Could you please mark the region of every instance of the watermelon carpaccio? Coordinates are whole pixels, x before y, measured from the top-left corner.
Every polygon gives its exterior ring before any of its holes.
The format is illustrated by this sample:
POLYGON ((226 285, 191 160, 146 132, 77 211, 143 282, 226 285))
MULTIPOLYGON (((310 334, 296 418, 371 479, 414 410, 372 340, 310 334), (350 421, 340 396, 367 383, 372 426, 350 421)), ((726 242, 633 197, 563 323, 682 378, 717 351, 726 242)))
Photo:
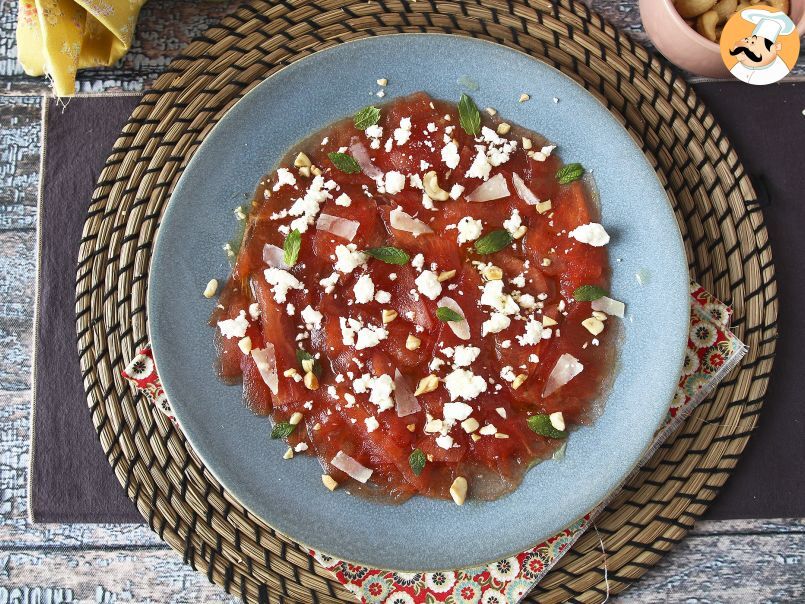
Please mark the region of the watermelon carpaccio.
POLYGON ((610 274, 605 234, 582 178, 565 184, 556 174, 564 166, 544 137, 481 113, 482 129, 472 136, 462 128, 458 107, 419 93, 379 106, 379 121, 362 131, 346 118, 298 144, 257 187, 233 270, 209 323, 216 328, 220 378, 242 384, 246 405, 291 431, 286 440, 294 452, 317 455, 324 469, 324 484, 383 501, 401 502, 415 494, 463 502, 465 497, 492 500, 517 488, 529 466, 554 454, 574 427, 595 420, 596 404, 611 379, 617 338, 617 320, 591 308, 591 302, 574 300, 577 287, 595 286, 608 291, 610 274), (301 232, 296 263, 286 266, 283 249, 292 230, 301 232), (558 432, 548 435, 527 420, 541 415, 558 432))

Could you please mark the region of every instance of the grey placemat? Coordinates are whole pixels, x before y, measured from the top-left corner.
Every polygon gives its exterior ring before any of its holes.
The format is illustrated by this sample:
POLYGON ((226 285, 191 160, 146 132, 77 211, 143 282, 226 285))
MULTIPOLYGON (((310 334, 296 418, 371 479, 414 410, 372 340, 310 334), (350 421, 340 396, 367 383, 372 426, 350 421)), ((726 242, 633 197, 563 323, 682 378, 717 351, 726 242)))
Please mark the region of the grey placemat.
MULTIPOLYGON (((137 101, 136 97, 74 98, 64 111, 51 102, 43 126, 47 137, 40 205, 41 247, 38 324, 36 329, 34 442, 30 509, 34 519, 45 522, 141 522, 141 517, 126 498, 101 451, 87 411, 76 355, 73 308, 75 261, 85 213, 97 177, 117 135, 137 101)), ((759 425, 730 480, 707 514, 712 519, 745 518, 805 517, 805 475, 800 466, 805 457, 805 406, 801 401, 802 383, 798 342, 805 341, 805 308, 798 302, 805 298, 805 272, 799 268, 805 255, 805 240, 799 233, 805 222, 805 114, 805 83, 756 87, 734 82, 696 84, 696 90, 708 104, 737 149, 744 164, 760 185, 766 182, 770 204, 765 213, 775 257, 780 293, 780 339, 772 382, 759 425)))

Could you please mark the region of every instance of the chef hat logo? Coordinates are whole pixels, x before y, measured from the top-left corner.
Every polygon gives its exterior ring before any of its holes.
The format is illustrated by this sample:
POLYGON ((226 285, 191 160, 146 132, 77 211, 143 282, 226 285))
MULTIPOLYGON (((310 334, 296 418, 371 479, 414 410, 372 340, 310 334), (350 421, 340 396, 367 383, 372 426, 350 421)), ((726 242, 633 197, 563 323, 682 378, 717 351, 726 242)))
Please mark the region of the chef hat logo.
POLYGON ((746 83, 754 85, 764 85, 776 82, 786 76, 796 63, 800 51, 799 34, 794 23, 787 13, 774 8, 761 5, 756 5, 744 9, 734 14, 726 23, 720 37, 721 57, 733 76, 746 83))

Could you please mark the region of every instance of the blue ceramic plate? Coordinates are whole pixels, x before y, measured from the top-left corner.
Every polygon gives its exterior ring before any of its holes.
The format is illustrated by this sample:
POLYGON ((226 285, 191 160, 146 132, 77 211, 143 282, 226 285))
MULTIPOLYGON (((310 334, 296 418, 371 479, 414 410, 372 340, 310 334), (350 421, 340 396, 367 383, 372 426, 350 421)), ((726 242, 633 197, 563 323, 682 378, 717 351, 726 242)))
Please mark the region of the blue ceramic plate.
POLYGON ((473 566, 517 553, 560 531, 608 496, 636 465, 665 414, 679 376, 688 329, 688 275, 681 236, 665 193, 638 147, 603 106, 576 83, 533 58, 488 42, 446 35, 406 34, 371 38, 343 44, 292 64, 263 82, 236 104, 206 138, 183 174, 162 219, 150 273, 148 309, 153 346, 163 383, 184 433, 208 467, 237 499, 270 525, 303 544, 350 561, 396 570, 431 570, 473 566), (322 487, 318 461, 301 455, 283 462, 284 442, 269 440, 269 419, 255 417, 241 405, 241 388, 224 386, 214 375, 212 333, 206 322, 215 302, 200 296, 211 276, 225 281, 229 269, 221 246, 234 232, 233 208, 252 194, 258 182, 296 141, 375 101, 379 77, 388 78, 387 99, 423 90, 435 97, 455 101, 468 90, 480 107, 494 106, 504 117, 554 140, 564 160, 582 162, 594 175, 600 195, 604 225, 614 238, 609 248, 613 266, 612 292, 628 305, 617 375, 596 425, 573 432, 563 461, 547 461, 530 470, 518 491, 495 502, 470 501, 463 507, 418 496, 400 506, 377 504, 322 487), (530 102, 517 103, 522 91, 531 94, 530 102))

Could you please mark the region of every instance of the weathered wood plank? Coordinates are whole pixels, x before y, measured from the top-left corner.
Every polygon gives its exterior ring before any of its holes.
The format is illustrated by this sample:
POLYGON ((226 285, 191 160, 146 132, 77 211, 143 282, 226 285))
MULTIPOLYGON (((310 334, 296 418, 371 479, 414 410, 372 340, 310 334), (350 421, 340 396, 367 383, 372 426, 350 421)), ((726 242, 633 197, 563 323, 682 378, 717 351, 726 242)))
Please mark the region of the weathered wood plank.
POLYGON ((6 230, 35 229, 35 210, 37 201, 40 148, 41 97, 0 97, 0 179, 0 231, 6 230))

